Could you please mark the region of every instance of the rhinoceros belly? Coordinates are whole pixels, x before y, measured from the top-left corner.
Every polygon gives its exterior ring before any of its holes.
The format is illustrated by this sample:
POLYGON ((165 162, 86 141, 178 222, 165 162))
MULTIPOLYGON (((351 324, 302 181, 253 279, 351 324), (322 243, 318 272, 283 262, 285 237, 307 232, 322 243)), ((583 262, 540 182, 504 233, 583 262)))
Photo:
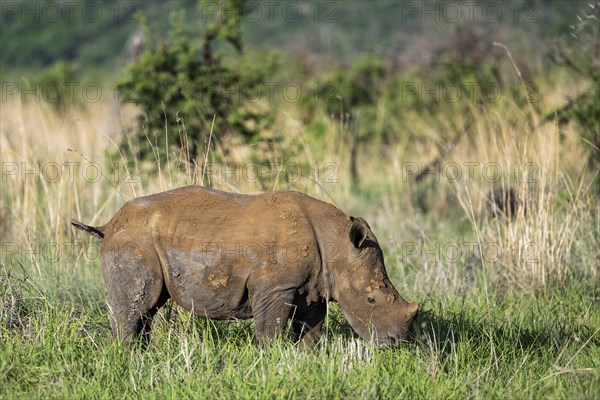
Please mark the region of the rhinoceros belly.
POLYGON ((176 303, 186 309, 203 316, 216 319, 244 319, 252 316, 246 284, 249 271, 240 271, 233 262, 212 251, 190 250, 182 250, 174 249, 165 252, 167 264, 164 270, 165 280, 169 293, 176 303))

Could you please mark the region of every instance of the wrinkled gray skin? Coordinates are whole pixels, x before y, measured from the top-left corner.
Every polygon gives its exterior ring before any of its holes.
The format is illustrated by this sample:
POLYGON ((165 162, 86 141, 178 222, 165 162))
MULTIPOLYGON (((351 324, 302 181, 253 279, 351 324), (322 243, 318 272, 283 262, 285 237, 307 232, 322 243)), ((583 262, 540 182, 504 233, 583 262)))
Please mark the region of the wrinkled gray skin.
POLYGON ((103 227, 91 227, 73 220, 74 226, 102 239, 101 251, 103 274, 108 293, 112 329, 116 336, 130 339, 143 334, 148 339, 151 318, 170 297, 182 307, 199 315, 215 319, 254 319, 257 338, 261 341, 278 337, 291 319, 294 333, 301 345, 311 346, 318 340, 320 328, 326 314, 326 301, 336 301, 350 325, 363 338, 384 345, 406 339, 418 309, 418 305, 407 303, 394 288, 386 273, 381 248, 367 223, 361 218, 349 217, 333 206, 298 192, 284 191, 253 195, 238 195, 193 185, 136 199, 127 203, 103 227))

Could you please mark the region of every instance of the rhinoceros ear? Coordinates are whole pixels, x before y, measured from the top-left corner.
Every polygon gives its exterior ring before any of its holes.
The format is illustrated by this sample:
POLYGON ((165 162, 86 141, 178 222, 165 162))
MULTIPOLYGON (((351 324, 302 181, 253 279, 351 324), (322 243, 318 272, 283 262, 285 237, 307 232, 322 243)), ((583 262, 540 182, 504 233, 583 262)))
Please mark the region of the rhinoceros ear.
POLYGON ((367 222, 363 218, 359 217, 350 217, 352 221, 352 224, 349 235, 350 240, 356 248, 360 248, 364 241, 367 239, 370 228, 367 222))

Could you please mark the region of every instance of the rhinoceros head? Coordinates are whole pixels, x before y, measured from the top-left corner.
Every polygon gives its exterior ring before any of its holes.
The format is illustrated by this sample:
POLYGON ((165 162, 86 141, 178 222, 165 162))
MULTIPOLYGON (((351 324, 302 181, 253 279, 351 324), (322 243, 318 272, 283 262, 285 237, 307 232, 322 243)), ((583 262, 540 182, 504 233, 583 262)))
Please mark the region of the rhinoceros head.
POLYGON ((418 304, 408 304, 393 286, 386 273, 382 251, 375 236, 364 219, 351 217, 351 224, 347 246, 347 259, 341 259, 332 267, 332 296, 338 303, 345 317, 355 331, 365 340, 373 339, 379 346, 394 344, 399 341, 407 339, 418 309, 418 304))

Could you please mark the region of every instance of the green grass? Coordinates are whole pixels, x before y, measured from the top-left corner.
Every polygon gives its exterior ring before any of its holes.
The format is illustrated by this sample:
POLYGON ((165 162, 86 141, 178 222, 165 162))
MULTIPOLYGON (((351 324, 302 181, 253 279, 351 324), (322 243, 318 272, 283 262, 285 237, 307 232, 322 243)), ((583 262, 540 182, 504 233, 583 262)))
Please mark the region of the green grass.
POLYGON ((150 346, 145 349, 120 343, 111 338, 99 269, 89 265, 90 270, 71 271, 72 279, 60 281, 51 276, 35 283, 17 274, 19 268, 5 269, 2 276, 0 342, 0 398, 8 398, 353 398, 597 398, 600 393, 600 312, 597 289, 591 283, 572 285, 550 294, 487 296, 476 286, 459 296, 434 293, 419 299, 423 310, 417 324, 416 339, 400 347, 380 349, 354 336, 335 305, 331 305, 321 342, 313 351, 300 350, 290 340, 284 339, 263 347, 255 345, 252 321, 210 321, 194 317, 167 304, 155 319, 150 346))

